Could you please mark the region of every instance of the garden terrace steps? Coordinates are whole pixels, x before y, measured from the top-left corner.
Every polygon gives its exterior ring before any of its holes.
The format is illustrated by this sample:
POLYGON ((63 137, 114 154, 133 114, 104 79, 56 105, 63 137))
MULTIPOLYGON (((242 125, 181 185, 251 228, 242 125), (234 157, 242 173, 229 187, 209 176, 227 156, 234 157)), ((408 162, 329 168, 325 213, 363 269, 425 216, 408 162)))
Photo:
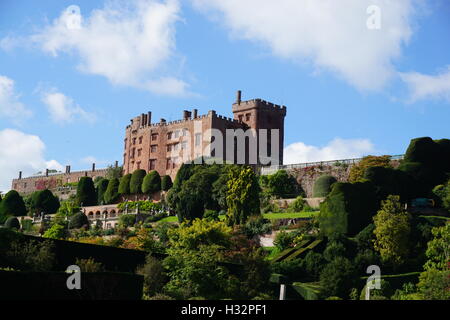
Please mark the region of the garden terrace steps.
POLYGON ((296 246, 295 247, 286 249, 283 251, 276 257, 271 261, 275 262, 280 262, 286 259, 287 258, 297 250, 301 248, 310 242, 310 240, 304 240, 301 242, 296 246))

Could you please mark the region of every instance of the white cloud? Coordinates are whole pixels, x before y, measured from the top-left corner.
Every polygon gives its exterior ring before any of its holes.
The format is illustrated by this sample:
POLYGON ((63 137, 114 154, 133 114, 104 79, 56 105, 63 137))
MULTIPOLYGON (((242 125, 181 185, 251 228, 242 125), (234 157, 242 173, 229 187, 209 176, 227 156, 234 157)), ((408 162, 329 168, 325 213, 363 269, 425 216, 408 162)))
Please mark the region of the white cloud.
POLYGON ((82 157, 81 162, 84 163, 88 164, 97 163, 97 159, 95 157, 91 156, 87 156, 83 158, 82 157))
POLYGON ((302 142, 298 142, 288 145, 284 150, 284 164, 289 164, 313 162, 359 158, 370 154, 376 152, 374 145, 367 139, 347 139, 335 138, 326 145, 327 146, 320 147, 308 145, 302 142))
MULTIPOLYGON (((86 73, 104 76, 113 84, 132 86, 164 94, 184 94, 187 84, 178 79, 167 81, 168 76, 161 70, 174 54, 175 48, 175 24, 179 19, 179 5, 177 0, 169 0, 162 2, 155 0, 135 0, 129 3, 113 1, 107 2, 104 8, 93 10, 88 17, 82 16, 79 6, 69 6, 52 24, 45 27, 43 31, 31 37, 32 41, 40 45, 43 50, 55 56, 62 52, 78 54, 80 61, 79 70, 86 73)), ((5 46, 12 40, 6 39, 5 46)))
POLYGON ((404 82, 408 85, 410 92, 409 102, 415 102, 419 100, 430 99, 442 99, 450 101, 450 66, 448 66, 446 70, 436 75, 429 75, 423 74, 416 72, 404 73, 400 73, 400 76, 404 82))
POLYGON ((24 104, 19 101, 19 95, 15 91, 14 84, 14 80, 11 79, 5 76, 0 75, 0 117, 10 118, 14 123, 20 124, 24 119, 29 118, 32 114, 32 112, 24 106, 24 104))
POLYGON ((71 98, 53 89, 51 92, 44 92, 42 96, 42 100, 45 104, 50 114, 51 119, 55 122, 60 124, 72 122, 76 118, 78 118, 91 123, 95 121, 95 116, 92 114, 87 112, 77 105, 75 103, 71 98))
POLYGON ((53 169, 62 170, 63 166, 55 160, 46 160, 44 156, 45 146, 43 142, 38 136, 27 134, 17 130, 9 129, 0 130, 0 191, 4 192, 10 190, 12 179, 18 177, 19 170, 23 172, 23 176, 27 176, 46 169, 53 169))
POLYGON ((195 7, 214 19, 224 24, 234 38, 251 40, 261 43, 270 48, 274 55, 299 62, 310 61, 318 70, 325 69, 335 73, 359 89, 368 90, 380 90, 394 74, 393 61, 401 56, 402 45, 407 43, 412 33, 413 6, 417 2, 413 0, 305 0, 281 0, 277 1, 265 0, 192 0, 195 7), (370 16, 367 12, 367 8, 372 5, 377 5, 381 10, 381 30, 371 30, 367 29, 367 21, 370 16))

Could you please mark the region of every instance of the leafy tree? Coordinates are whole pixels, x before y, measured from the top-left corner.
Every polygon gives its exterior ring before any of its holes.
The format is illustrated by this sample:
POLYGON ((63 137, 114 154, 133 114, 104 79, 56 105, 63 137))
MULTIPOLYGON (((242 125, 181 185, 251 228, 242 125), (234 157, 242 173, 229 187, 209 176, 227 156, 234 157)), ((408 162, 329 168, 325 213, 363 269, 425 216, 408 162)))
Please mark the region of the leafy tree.
POLYGON ((326 260, 324 258, 322 254, 314 252, 315 251, 309 251, 306 255, 301 264, 303 269, 305 270, 306 274, 314 280, 318 278, 326 264, 326 260))
POLYGON ((442 270, 433 269, 429 269, 420 274, 419 278, 419 282, 417 286, 420 293, 423 299, 428 300, 450 300, 450 269, 442 270))
POLYGON ((173 185, 171 177, 168 175, 166 175, 162 177, 161 182, 161 188, 163 191, 167 191, 172 188, 173 185))
POLYGON ((67 233, 66 229, 64 225, 55 223, 47 230, 45 232, 43 235, 44 238, 57 239, 65 239, 67 235, 67 233))
POLYGON ((116 167, 112 165, 108 165, 106 173, 105 178, 109 180, 114 179, 120 179, 122 176, 123 172, 123 168, 122 166, 118 166, 116 167))
POLYGON ((3 223, 9 215, 16 216, 25 216, 27 212, 23 199, 16 190, 11 190, 6 194, 0 203, 0 223, 3 223))
POLYGON ((46 271, 44 272, 52 271, 54 266, 56 263, 56 257, 54 253, 54 245, 51 241, 47 240, 42 242, 34 241, 29 241, 25 242, 19 241, 13 241, 8 251, 6 251, 6 258, 8 266, 21 271, 46 271))
POLYGON ((77 204, 81 206, 92 206, 97 204, 97 197, 94 185, 92 178, 88 177, 82 177, 79 181, 77 188, 77 204))
POLYGON ((45 190, 37 191, 32 194, 31 199, 31 209, 36 211, 38 213, 44 212, 46 214, 52 214, 57 212, 60 206, 60 203, 58 197, 54 196, 50 190, 46 189, 45 190))
POLYGON ((337 296, 346 298, 350 295, 350 290, 358 285, 359 278, 357 273, 354 267, 350 261, 346 258, 342 257, 337 257, 331 262, 326 265, 320 275, 321 295, 324 297, 337 296))
POLYGON ((127 174, 120 178, 120 181, 118 191, 119 194, 122 195, 130 194, 130 183, 132 175, 133 174, 127 174))
POLYGON ((335 258, 340 257, 346 257, 347 254, 346 249, 343 243, 335 241, 330 241, 325 249, 323 255, 326 260, 330 262, 334 260, 335 258))
POLYGON ((369 168, 373 167, 377 167, 392 168, 391 161, 391 156, 387 155, 382 156, 367 156, 365 157, 350 169, 349 178, 349 182, 360 182, 364 181, 364 177, 365 171, 369 168))
POLYGON ((118 193, 119 187, 119 180, 118 178, 114 178, 108 181, 108 185, 104 194, 104 200, 106 204, 110 204, 117 200, 119 196, 119 191, 118 193))
POLYGON ((137 194, 141 193, 143 180, 146 175, 146 171, 142 169, 138 169, 133 172, 130 181, 130 193, 133 194, 137 194))
POLYGON ((164 269, 162 263, 157 259, 153 257, 150 254, 146 256, 146 261, 144 265, 138 268, 137 273, 144 276, 144 294, 151 296, 161 292, 165 282, 165 278, 164 269))
POLYGON ((303 198, 302 196, 298 196, 293 202, 289 204, 288 209, 289 212, 300 212, 305 208, 306 202, 303 198))
POLYGON ((141 190, 142 190, 142 193, 151 195, 152 194, 161 190, 161 178, 158 172, 154 170, 153 170, 144 177, 141 190))
POLYGON ((107 189, 109 182, 109 180, 107 179, 102 178, 99 182, 96 190, 97 192, 97 203, 100 204, 105 204, 106 202, 104 198, 105 193, 107 189))
POLYGON ((402 264, 408 256, 409 250, 409 238, 411 230, 410 221, 410 216, 402 207, 399 196, 391 195, 386 199, 388 200, 382 202, 381 211, 380 209, 373 219, 375 226, 374 232, 376 239, 374 245, 375 249, 380 253, 381 259, 385 262, 391 263, 394 267, 402 264))
POLYGON ((337 180, 336 178, 330 175, 321 175, 315 182, 313 186, 313 197, 325 197, 331 192, 331 188, 334 183, 338 181, 337 180))
POLYGON ((19 220, 15 217, 9 217, 6 221, 5 223, 5 227, 11 229, 15 228, 15 229, 19 230, 21 226, 19 220))
POLYGON ((247 220, 250 215, 256 215, 260 214, 260 201, 259 196, 260 188, 254 171, 249 166, 244 166, 242 167, 232 167, 229 173, 229 178, 227 184, 227 204, 228 210, 227 217, 227 221, 229 225, 244 224, 247 220))
POLYGON ((295 178, 287 173, 287 171, 283 170, 278 170, 277 172, 267 177, 267 185, 270 194, 278 198, 292 198, 297 196, 301 193, 303 193, 295 178))
MULTIPOLYGON (((371 289, 370 292, 370 300, 381 300, 378 298, 382 297, 388 299, 394 294, 393 290, 389 282, 384 279, 380 279, 380 289, 371 289)), ((360 300, 365 300, 366 291, 367 283, 361 291, 360 296, 360 300)))
POLYGON ((435 228, 432 229, 433 239, 428 242, 428 247, 426 251, 426 255, 428 259, 424 266, 425 270, 435 269, 440 270, 447 270, 450 266, 449 267, 450 257, 450 223, 448 223, 444 226, 435 228))
POLYGON ((78 229, 82 227, 89 226, 89 221, 87 216, 82 212, 77 212, 79 213, 74 214, 69 221, 69 229, 78 229))
POLYGON ((136 216, 133 214, 122 214, 119 218, 119 225, 121 225, 123 227, 130 227, 134 225, 136 221, 136 216))

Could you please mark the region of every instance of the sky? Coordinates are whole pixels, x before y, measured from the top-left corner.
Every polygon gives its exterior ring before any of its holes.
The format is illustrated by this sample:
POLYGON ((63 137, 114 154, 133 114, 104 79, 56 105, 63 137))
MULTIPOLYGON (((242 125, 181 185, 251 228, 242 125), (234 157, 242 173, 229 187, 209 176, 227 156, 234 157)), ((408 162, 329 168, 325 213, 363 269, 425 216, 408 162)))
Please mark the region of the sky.
POLYGON ((450 138, 450 2, 446 0, 179 0, 144 0, 122 1, 100 0, 39 0, 0 0, 0 191, 7 191, 20 170, 26 176, 47 169, 64 170, 64 165, 71 165, 73 171, 89 168, 94 161, 100 168, 122 160, 125 127, 133 117, 151 110, 153 119, 165 118, 169 121, 181 118, 182 110, 197 108, 200 114, 213 110, 230 117, 237 90, 242 90, 242 100, 259 98, 287 106, 285 125, 285 164, 361 157, 366 155, 403 154, 412 138, 429 136, 435 139, 450 138))

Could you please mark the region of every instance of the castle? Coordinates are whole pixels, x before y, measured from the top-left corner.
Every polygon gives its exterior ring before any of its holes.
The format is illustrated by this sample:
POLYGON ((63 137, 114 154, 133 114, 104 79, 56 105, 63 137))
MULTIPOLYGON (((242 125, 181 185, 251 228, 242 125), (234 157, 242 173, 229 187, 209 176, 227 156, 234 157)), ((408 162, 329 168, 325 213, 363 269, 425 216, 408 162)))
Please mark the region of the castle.
MULTIPOLYGON (((233 118, 224 117, 211 110, 206 115, 199 115, 197 109, 183 111, 182 119, 168 122, 164 119, 152 124, 152 116, 151 112, 133 118, 125 130, 123 161, 123 173, 127 174, 139 169, 148 171, 156 170, 161 175, 170 175, 173 180, 182 162, 211 157, 233 163, 259 165, 279 165, 283 163, 284 125, 284 119, 286 115, 286 107, 278 105, 259 99, 254 99, 246 101, 241 101, 241 91, 237 91, 236 101, 232 105, 233 118)), ((64 194, 64 188, 70 189, 69 184, 78 182, 81 177, 86 176, 93 178, 106 175, 106 169, 96 169, 94 163, 91 170, 71 172, 70 166, 66 166, 66 173, 52 173, 47 170, 45 174, 23 178, 21 171, 18 178, 12 180, 12 188, 22 194, 27 194, 39 190, 47 189, 58 190, 64 194)))

